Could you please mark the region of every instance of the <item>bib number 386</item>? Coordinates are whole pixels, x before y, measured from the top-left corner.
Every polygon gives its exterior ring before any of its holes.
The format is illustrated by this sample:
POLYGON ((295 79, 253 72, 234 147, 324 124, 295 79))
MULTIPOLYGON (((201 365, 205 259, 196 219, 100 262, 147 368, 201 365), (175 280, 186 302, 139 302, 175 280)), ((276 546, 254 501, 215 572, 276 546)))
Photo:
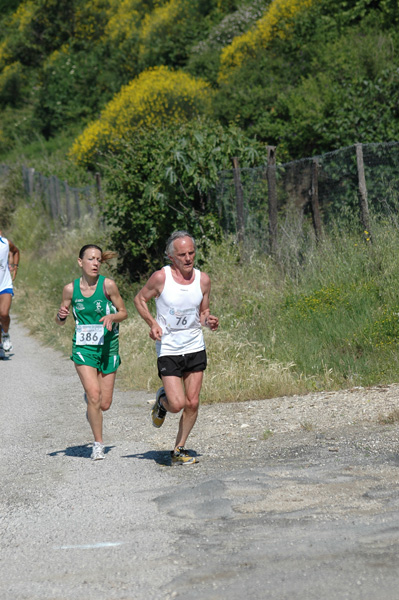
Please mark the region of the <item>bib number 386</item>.
POLYGON ((76 345, 95 345, 95 346, 104 344, 104 328, 102 324, 84 325, 81 324, 76 326, 76 345))

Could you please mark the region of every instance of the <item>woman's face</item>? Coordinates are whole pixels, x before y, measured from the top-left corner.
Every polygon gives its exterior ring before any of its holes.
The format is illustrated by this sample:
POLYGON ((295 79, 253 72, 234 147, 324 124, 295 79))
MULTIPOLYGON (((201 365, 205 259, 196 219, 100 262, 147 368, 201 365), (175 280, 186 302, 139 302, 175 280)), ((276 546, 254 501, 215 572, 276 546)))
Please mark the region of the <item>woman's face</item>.
POLYGON ((86 275, 95 276, 99 274, 101 263, 101 251, 96 248, 89 248, 85 250, 82 259, 78 258, 78 263, 86 275))

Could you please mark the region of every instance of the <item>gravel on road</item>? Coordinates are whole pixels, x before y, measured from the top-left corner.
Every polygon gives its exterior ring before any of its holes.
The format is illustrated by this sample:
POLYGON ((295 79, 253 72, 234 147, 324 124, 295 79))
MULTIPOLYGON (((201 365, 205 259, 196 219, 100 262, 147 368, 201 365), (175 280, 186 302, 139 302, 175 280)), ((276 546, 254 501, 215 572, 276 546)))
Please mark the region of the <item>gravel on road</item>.
POLYGON ((396 600, 399 539, 399 434, 395 419, 399 390, 397 384, 238 403, 203 405, 187 447, 200 459, 197 465, 171 467, 169 454, 177 429, 177 415, 168 415, 160 431, 152 427, 149 416, 153 393, 116 391, 113 406, 105 416, 106 460, 95 462, 90 460, 91 433, 86 419, 82 388, 70 359, 38 343, 13 316, 11 331, 14 349, 7 359, 0 362, 1 450, 0 533, 0 600, 167 600, 178 597, 185 600, 264 599, 278 600, 363 599, 396 600))

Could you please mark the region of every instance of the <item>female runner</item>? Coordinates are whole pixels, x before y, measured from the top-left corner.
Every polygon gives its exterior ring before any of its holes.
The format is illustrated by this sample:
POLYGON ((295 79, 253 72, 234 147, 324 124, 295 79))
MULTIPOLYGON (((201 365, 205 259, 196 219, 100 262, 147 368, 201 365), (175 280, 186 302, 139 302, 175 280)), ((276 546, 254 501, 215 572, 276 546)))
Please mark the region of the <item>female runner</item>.
POLYGON ((94 442, 91 458, 95 460, 104 460, 103 427, 103 412, 111 407, 116 373, 121 361, 119 354, 119 323, 127 318, 127 312, 115 281, 99 274, 101 264, 115 256, 113 252, 103 252, 99 245, 89 244, 82 247, 79 253, 78 263, 82 271, 81 277, 66 285, 63 290, 61 305, 56 317, 56 322, 60 325, 64 324, 69 314, 71 305, 76 326, 74 334, 71 357, 84 388, 84 397, 87 404, 87 415, 94 437, 94 442))

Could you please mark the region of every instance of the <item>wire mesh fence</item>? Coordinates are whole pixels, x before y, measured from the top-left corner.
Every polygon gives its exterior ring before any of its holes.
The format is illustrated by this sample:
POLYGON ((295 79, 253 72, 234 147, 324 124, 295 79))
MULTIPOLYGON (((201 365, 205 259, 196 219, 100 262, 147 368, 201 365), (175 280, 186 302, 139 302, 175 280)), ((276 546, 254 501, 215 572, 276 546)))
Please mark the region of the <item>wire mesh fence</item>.
POLYGON ((25 194, 31 204, 42 203, 53 221, 59 221, 67 227, 71 227, 83 216, 87 214, 94 217, 98 201, 99 187, 89 185, 81 188, 71 186, 65 181, 61 180, 55 176, 45 176, 31 168, 23 166, 22 169, 22 176, 25 194))
MULTIPOLYGON (((218 212, 219 221, 224 233, 235 236, 245 249, 274 254, 282 253, 288 245, 300 247, 307 240, 318 240, 327 229, 355 228, 364 233, 371 239, 370 222, 374 219, 388 219, 399 228, 399 142, 357 144, 318 156, 298 160, 282 164, 277 163, 278 149, 270 147, 267 164, 254 168, 240 168, 239 157, 234 158, 232 168, 219 173, 219 181, 212 193, 218 212)), ((41 203, 45 208, 50 219, 71 228, 84 215, 97 215, 98 201, 101 194, 101 177, 96 173, 95 185, 83 187, 74 187, 54 176, 45 176, 33 169, 23 166, 22 177, 27 201, 31 204, 41 203)), ((5 176, 10 170, 7 165, 0 165, 0 176, 5 176)))
MULTIPOLYGON (((30 167, 22 166, 21 172, 23 188, 27 204, 33 207, 39 205, 44 208, 50 222, 59 223, 68 228, 73 227, 83 216, 88 215, 94 218, 98 216, 98 202, 101 192, 101 184, 100 177, 96 173, 96 184, 82 187, 74 187, 54 175, 46 176, 30 167)), ((0 163, 0 176, 6 176, 12 171, 9 166, 0 163)))
POLYGON ((282 251, 282 247, 294 236, 298 238, 308 237, 320 238, 327 229, 357 228, 371 239, 369 230, 372 219, 388 219, 399 226, 399 141, 389 143, 358 144, 319 156, 298 160, 283 164, 269 164, 255 168, 240 169, 238 159, 234 162, 235 167, 221 172, 218 184, 214 191, 221 225, 225 233, 234 235, 249 250, 255 249, 261 252, 272 252, 274 243, 276 252, 282 251), (272 212, 271 203, 275 205, 276 227, 271 226, 272 212))

